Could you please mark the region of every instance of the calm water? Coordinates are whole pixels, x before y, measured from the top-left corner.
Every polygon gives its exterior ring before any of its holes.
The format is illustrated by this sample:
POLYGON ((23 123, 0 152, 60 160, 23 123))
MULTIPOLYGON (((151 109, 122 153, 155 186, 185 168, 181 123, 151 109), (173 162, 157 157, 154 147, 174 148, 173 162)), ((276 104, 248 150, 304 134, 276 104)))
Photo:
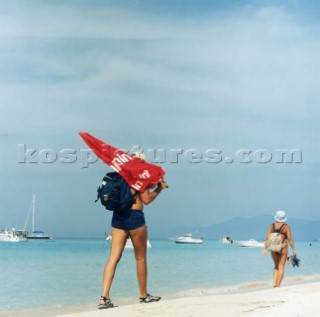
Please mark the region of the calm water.
MULTIPOLYGON (((81 304, 96 303, 100 295, 102 273, 105 262, 109 252, 109 242, 102 240, 90 239, 84 240, 74 239, 57 239, 51 242, 39 241, 30 241, 26 243, 0 243, 0 279, 2 287, 0 289, 0 312, 45 307, 55 308, 81 304)), ((269 257, 262 257, 262 248, 242 248, 236 245, 225 245, 215 241, 207 241, 202 245, 178 245, 168 240, 152 240, 152 249, 148 249, 149 291, 164 296, 180 296, 184 293, 193 295, 200 291, 213 292, 221 287, 228 289, 232 285, 244 284, 249 285, 258 282, 266 282, 271 283, 272 261, 269 257)), ((122 300, 137 301, 138 289, 135 272, 135 262, 132 250, 126 250, 118 267, 112 289, 112 298, 116 303, 122 300)), ((296 277, 320 274, 320 242, 313 242, 311 247, 308 242, 297 242, 298 257, 302 260, 300 268, 287 267, 285 281, 296 277)))

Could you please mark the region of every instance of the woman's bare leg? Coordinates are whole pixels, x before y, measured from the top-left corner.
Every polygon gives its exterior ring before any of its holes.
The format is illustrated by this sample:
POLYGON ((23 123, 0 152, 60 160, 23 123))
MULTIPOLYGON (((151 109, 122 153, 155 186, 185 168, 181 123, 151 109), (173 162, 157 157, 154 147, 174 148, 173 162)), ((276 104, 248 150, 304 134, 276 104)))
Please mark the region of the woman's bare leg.
POLYGON ((273 287, 277 287, 278 273, 279 258, 279 254, 274 252, 271 252, 271 255, 274 263, 273 276, 274 281, 273 286, 273 287))
POLYGON ((280 254, 273 252, 271 253, 274 263, 273 278, 274 276, 274 287, 280 287, 284 274, 285 265, 287 256, 287 250, 283 249, 281 254, 280 254))
POLYGON ((283 251, 279 256, 278 267, 278 271, 276 283, 276 287, 280 287, 280 285, 283 279, 284 275, 285 266, 287 255, 287 251, 286 253, 284 249, 283 251))
POLYGON ((147 251, 146 253, 147 245, 147 228, 148 227, 144 226, 137 229, 130 231, 130 235, 134 248, 135 255, 137 266, 137 276, 139 285, 140 293, 140 297, 147 298, 147 251))
POLYGON ((117 265, 121 258, 128 236, 128 232, 124 230, 118 229, 112 227, 112 239, 110 253, 109 258, 105 266, 103 276, 103 280, 102 295, 108 299, 110 298, 110 294, 109 296, 111 286, 115 273, 117 265))

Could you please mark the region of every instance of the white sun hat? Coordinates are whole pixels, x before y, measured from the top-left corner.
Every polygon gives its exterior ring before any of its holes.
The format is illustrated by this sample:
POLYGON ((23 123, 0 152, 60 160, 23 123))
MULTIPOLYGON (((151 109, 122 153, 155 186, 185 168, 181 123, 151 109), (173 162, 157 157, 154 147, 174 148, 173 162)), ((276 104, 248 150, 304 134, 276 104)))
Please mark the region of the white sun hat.
POLYGON ((277 211, 274 217, 274 219, 278 222, 285 222, 287 219, 286 212, 281 210, 280 210, 278 211, 277 211))

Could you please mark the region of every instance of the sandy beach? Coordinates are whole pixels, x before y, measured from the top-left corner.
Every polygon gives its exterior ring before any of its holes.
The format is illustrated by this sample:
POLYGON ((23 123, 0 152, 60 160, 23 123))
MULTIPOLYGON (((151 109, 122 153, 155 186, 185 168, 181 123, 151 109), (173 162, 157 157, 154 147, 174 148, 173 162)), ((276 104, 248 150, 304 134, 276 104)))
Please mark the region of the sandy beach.
POLYGON ((239 317, 247 317, 272 316, 305 317, 320 316, 319 306, 318 304, 320 296, 320 281, 300 284, 289 285, 278 288, 273 288, 269 287, 257 290, 247 290, 235 293, 219 295, 202 296, 163 300, 157 303, 147 304, 136 304, 119 307, 112 309, 81 312, 65 315, 59 315, 62 317, 98 317, 106 316, 115 317, 136 317, 141 316, 164 317, 168 316, 181 317, 213 316, 218 317, 232 316, 239 317))

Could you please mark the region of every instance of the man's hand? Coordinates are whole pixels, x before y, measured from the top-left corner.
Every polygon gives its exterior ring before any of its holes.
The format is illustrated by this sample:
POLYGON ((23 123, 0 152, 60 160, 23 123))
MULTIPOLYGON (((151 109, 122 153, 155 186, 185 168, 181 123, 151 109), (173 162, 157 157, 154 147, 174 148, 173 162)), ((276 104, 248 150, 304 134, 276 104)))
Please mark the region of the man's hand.
POLYGON ((162 190, 163 189, 169 188, 168 187, 167 183, 163 180, 158 183, 158 188, 162 190))

